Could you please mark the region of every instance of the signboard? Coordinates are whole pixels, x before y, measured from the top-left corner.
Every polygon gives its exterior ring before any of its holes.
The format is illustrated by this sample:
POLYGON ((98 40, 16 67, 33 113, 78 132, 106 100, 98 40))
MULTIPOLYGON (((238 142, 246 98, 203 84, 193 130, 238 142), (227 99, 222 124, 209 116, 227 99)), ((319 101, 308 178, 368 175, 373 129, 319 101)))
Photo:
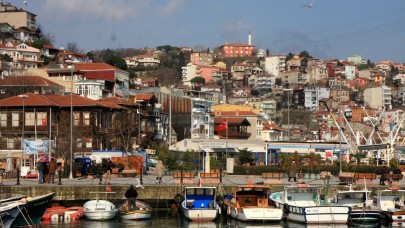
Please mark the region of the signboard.
POLYGON ((201 142, 200 145, 201 148, 205 149, 220 148, 226 148, 226 143, 224 142, 201 142))
POLYGON ((33 154, 49 154, 49 143, 51 143, 51 152, 54 153, 55 147, 54 141, 52 140, 24 140, 23 146, 24 154, 28 155, 33 154))

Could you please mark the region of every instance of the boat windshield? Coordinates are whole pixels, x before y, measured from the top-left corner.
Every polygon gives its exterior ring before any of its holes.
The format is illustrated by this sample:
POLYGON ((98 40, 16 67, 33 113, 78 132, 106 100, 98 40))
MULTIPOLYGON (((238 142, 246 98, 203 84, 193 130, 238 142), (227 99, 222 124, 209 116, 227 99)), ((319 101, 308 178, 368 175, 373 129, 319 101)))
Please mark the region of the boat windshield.
POLYGON ((382 191, 381 194, 381 196, 403 196, 405 192, 403 191, 382 191))
POLYGON ((339 201, 341 199, 361 199, 365 197, 364 193, 339 193, 338 196, 339 201))
POLYGON ((293 193, 318 193, 318 190, 320 190, 320 188, 288 188, 287 191, 293 193))
POLYGON ((213 188, 187 188, 186 191, 186 197, 188 198, 194 196, 209 196, 214 197, 215 193, 215 189, 213 188))

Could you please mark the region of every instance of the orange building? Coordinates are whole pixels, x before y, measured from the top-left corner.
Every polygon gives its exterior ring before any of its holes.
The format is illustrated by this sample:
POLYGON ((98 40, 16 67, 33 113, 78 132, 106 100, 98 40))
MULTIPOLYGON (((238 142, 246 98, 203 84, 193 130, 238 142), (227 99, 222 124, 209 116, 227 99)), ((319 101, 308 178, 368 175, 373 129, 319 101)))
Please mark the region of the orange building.
POLYGON ((227 43, 219 47, 219 56, 223 58, 234 57, 248 57, 252 56, 255 49, 255 46, 247 44, 239 43, 227 43))

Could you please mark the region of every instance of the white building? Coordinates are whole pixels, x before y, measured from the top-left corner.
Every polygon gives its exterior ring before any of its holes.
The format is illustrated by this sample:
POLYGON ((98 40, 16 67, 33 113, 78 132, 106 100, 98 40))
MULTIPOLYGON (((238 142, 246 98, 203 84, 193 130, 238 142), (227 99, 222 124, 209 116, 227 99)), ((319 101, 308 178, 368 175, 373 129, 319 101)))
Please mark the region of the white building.
POLYGON ((182 67, 182 80, 184 85, 190 86, 192 85, 191 80, 192 79, 195 77, 200 77, 201 75, 201 71, 197 65, 190 63, 189 63, 184 67, 182 67))
POLYGON ((76 87, 76 93, 83 97, 90 98, 88 99, 98 100, 102 98, 103 98, 104 82, 105 81, 99 80, 80 80, 75 83, 76 87))
POLYGON ((284 55, 271 55, 273 56, 266 57, 265 60, 265 66, 264 70, 268 73, 277 76, 275 77, 279 77, 281 72, 283 72, 285 71, 286 63, 286 56, 284 55))
POLYGON ((330 89, 325 87, 313 86, 309 86, 311 87, 305 87, 304 90, 305 98, 305 102, 304 104, 305 108, 313 110, 318 110, 319 104, 319 100, 330 97, 330 89))
POLYGON ((191 139, 210 139, 214 138, 214 118, 212 114, 211 116, 212 96, 209 95, 211 94, 201 93, 202 96, 195 98, 191 98, 191 108, 192 106, 191 115, 191 139))
POLYGON ((356 75, 355 76, 356 68, 354 65, 350 65, 346 64, 345 66, 344 73, 346 77, 346 79, 350 80, 354 80, 356 75))
POLYGON ((380 87, 374 87, 365 89, 364 92, 364 102, 365 106, 369 106, 369 107, 377 109, 381 109, 384 105, 387 109, 391 109, 391 88, 387 86, 384 85, 380 87))

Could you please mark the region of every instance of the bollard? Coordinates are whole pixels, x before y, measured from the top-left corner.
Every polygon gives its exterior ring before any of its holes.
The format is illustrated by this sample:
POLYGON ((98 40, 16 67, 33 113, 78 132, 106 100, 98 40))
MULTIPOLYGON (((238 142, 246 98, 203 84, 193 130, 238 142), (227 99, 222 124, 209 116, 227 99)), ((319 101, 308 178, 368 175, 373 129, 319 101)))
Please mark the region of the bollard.
POLYGON ((62 185, 61 178, 61 169, 59 166, 58 175, 58 185, 62 185))
POLYGON ((220 171, 219 180, 222 185, 222 178, 223 172, 222 168, 220 168, 220 171))
POLYGON ((183 166, 181 166, 181 170, 180 183, 183 184, 183 166))
POLYGON ((143 185, 143 168, 141 165, 140 172, 140 184, 143 185))
POLYGON ((16 185, 20 185, 20 170, 21 169, 17 168, 17 181, 16 185))

